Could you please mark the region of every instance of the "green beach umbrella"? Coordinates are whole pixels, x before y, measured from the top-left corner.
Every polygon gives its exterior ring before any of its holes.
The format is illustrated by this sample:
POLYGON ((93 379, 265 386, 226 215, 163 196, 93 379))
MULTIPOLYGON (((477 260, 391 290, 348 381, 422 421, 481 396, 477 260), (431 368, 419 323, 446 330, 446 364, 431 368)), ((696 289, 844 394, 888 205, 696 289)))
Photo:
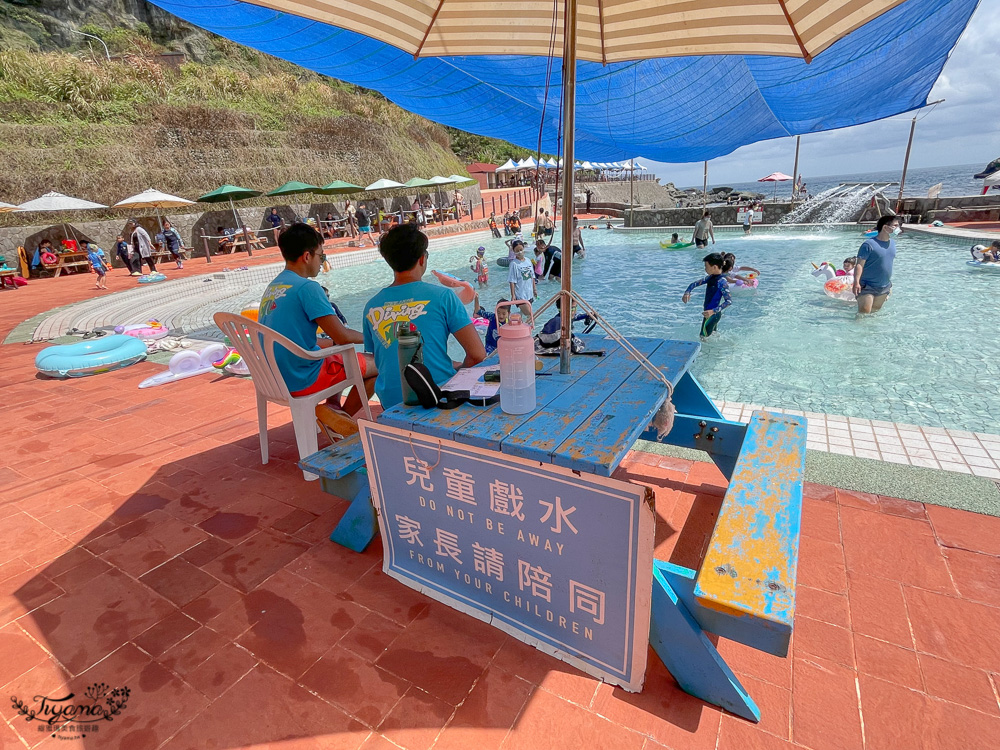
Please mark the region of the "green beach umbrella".
POLYGON ((234 201, 260 196, 262 191, 253 190, 228 184, 224 184, 218 188, 198 198, 197 202, 216 203, 229 202, 238 227, 242 226, 240 219, 235 210, 234 201))
POLYGON ((280 187, 266 194, 268 196, 281 196, 308 193, 315 193, 321 189, 317 186, 302 182, 296 181, 289 181, 280 187))
POLYGON ((326 195, 345 194, 360 192, 365 188, 348 182, 336 180, 318 189, 317 193, 326 195))
POLYGON ((476 182, 476 180, 470 177, 461 176, 461 175, 454 174, 447 178, 455 184, 466 184, 476 182))
POLYGON ((415 188, 426 187, 432 187, 436 185, 436 183, 434 183, 429 180, 417 177, 415 177, 404 183, 405 187, 415 188))

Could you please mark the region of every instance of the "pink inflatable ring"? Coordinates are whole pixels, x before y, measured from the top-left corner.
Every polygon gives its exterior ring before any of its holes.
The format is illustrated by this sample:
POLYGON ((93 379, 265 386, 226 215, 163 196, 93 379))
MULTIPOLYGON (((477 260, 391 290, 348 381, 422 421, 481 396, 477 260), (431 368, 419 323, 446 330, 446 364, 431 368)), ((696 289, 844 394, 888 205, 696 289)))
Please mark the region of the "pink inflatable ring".
POLYGON ((445 286, 453 289, 456 293, 464 305, 473 302, 476 293, 471 284, 452 275, 436 271, 431 271, 439 281, 445 286))

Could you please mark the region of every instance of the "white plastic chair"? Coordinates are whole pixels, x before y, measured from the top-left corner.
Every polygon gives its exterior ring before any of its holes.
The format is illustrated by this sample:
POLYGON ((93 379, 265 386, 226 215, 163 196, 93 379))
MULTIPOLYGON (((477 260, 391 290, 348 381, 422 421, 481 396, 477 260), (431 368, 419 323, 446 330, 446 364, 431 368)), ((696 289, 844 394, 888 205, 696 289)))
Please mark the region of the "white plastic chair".
MULTIPOLYGON (((220 312, 214 315, 215 322, 228 338, 249 369, 256 392, 262 463, 267 465, 269 458, 267 435, 267 403, 271 402, 289 407, 292 415, 293 426, 300 458, 304 458, 318 451, 318 430, 315 407, 331 396, 354 386, 361 397, 365 417, 371 421, 372 416, 354 346, 350 344, 329 347, 316 351, 305 350, 272 329, 240 315, 220 312), (346 378, 334 386, 306 396, 292 397, 279 371, 274 356, 275 346, 282 346, 295 356, 313 360, 323 359, 338 354, 342 355, 346 378)), ((304 476, 307 481, 318 479, 317 475, 303 471, 304 476)))

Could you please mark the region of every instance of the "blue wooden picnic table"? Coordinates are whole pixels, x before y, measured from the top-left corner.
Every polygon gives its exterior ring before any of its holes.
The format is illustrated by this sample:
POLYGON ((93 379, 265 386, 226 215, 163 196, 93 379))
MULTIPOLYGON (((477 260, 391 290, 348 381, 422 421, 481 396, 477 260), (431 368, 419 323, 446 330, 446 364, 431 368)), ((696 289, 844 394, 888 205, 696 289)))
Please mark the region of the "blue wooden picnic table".
MULTIPOLYGON (((595 354, 574 356, 571 374, 559 374, 558 357, 545 358, 547 364, 536 379, 536 408, 525 415, 509 415, 501 411, 499 404, 486 408, 464 405, 450 411, 398 405, 387 410, 378 418, 380 423, 507 454, 609 477, 645 430, 669 393, 666 385, 654 377, 614 341, 596 336, 585 336, 588 351, 605 351, 603 357, 595 354)), ((633 345, 668 377, 675 387, 682 381, 694 381, 689 370, 701 346, 697 342, 648 339, 632 339, 633 345)), ((717 418, 722 416, 714 408, 703 416, 717 418)))
MULTIPOLYGON (((748 719, 759 720, 760 712, 705 633, 714 633, 780 656, 786 656, 792 631, 806 436, 804 419, 763 411, 755 412, 749 425, 726 420, 689 370, 701 347, 698 342, 639 338, 629 340, 672 384, 672 401, 677 412, 670 432, 660 440, 650 423, 671 391, 614 340, 585 335, 587 351, 604 350, 604 355, 574 355, 571 374, 559 374, 558 358, 552 357, 536 379, 536 408, 525 415, 506 415, 497 404, 487 408, 464 405, 448 411, 398 405, 384 411, 378 423, 419 434, 603 477, 611 476, 639 438, 705 451, 731 482, 699 571, 654 560, 650 643, 683 689, 748 719)), ((330 538, 360 551, 375 536, 376 519, 362 469, 366 461, 357 435, 301 461, 302 468, 320 475, 328 492, 355 500, 330 538)))

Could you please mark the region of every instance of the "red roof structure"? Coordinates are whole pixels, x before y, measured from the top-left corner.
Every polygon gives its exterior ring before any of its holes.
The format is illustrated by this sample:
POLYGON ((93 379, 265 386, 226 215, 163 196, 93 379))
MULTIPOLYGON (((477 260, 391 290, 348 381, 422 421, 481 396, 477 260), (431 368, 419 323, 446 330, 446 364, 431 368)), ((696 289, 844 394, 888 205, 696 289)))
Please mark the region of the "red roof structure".
POLYGON ((478 181, 481 189, 490 189, 496 187, 496 171, 499 165, 475 162, 466 166, 470 176, 478 181))

